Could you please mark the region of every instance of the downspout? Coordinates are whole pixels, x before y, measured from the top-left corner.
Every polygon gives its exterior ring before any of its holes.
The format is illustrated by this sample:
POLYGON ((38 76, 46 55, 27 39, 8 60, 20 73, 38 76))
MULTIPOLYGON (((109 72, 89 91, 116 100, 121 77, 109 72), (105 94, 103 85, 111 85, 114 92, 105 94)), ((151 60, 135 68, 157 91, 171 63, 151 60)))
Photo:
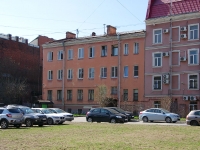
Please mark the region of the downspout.
POLYGON ((62 42, 63 48, 63 66, 62 71, 63 69, 62 74, 62 107, 64 111, 65 109, 65 41, 62 42))
POLYGON ((121 58, 120 43, 120 35, 118 32, 117 36, 118 42, 118 102, 119 100, 118 106, 120 109, 121 101, 121 95, 120 97, 121 93, 121 82, 120 84, 121 80, 120 77, 121 79, 121 74, 120 76, 121 72, 120 67, 121 62, 121 58))

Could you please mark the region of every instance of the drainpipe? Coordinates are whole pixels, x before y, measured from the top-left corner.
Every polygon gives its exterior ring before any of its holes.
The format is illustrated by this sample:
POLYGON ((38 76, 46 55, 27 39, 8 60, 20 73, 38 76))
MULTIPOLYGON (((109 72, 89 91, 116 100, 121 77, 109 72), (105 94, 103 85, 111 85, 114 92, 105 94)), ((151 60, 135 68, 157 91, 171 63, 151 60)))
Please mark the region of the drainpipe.
POLYGON ((121 59, 120 44, 120 35, 118 32, 117 36, 118 40, 118 102, 119 100, 118 106, 120 109, 121 101, 121 82, 120 84, 121 80, 120 79, 121 75, 120 77, 121 71, 120 69, 121 59))
POLYGON ((62 74, 62 107, 64 111, 65 109, 65 41, 62 42, 63 48, 63 66, 62 71, 63 69, 62 74))

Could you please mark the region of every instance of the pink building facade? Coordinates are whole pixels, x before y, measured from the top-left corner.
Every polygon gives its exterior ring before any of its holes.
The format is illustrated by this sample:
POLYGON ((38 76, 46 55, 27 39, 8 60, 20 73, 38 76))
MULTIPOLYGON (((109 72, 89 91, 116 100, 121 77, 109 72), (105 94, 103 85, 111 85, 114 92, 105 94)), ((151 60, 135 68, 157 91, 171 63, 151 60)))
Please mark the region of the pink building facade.
POLYGON ((200 19, 200 2, 197 0, 181 0, 177 1, 171 0, 149 0, 146 18, 146 33, 145 56, 145 84, 144 93, 146 103, 145 107, 164 107, 162 101, 165 99, 171 99, 170 107, 171 111, 178 113, 182 116, 186 116, 189 111, 196 109, 200 109, 200 77, 199 79, 200 67, 199 57, 200 41, 199 37, 200 35, 199 27, 200 19))

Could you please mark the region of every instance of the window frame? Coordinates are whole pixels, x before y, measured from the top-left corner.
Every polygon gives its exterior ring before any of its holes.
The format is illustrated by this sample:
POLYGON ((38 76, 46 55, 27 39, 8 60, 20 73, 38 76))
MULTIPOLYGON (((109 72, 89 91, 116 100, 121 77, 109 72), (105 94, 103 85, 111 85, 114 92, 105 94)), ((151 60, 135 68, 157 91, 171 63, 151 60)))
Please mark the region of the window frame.
POLYGON ((88 71, 88 78, 90 79, 94 79, 94 77, 95 69, 93 68, 89 68, 88 71))
POLYGON ((68 51, 68 55, 67 56, 68 60, 73 60, 73 49, 69 49, 68 51))
POLYGON ((128 101, 128 89, 123 89, 123 99, 124 101, 128 101))
POLYGON ((84 48, 78 48, 78 59, 83 59, 84 57, 84 48))
POLYGON ((139 42, 135 42, 134 45, 134 52, 132 53, 136 54, 139 54, 139 42))
POLYGON ((188 27, 188 40, 194 40, 199 40, 199 23, 195 24, 189 24, 188 27), (197 25, 197 38, 195 39, 194 36, 194 30, 190 30, 191 25, 192 26, 194 26, 197 25), (193 31, 193 38, 190 38, 191 34, 191 31, 193 31))
POLYGON ((83 89, 77 89, 77 99, 78 101, 82 101, 83 99, 83 89))
POLYGON ((118 56, 119 54, 119 50, 118 45, 112 45, 111 48, 111 56, 118 56), (116 49, 117 47, 117 51, 116 49))
POLYGON ((118 86, 112 86, 111 89, 111 95, 117 95, 118 90, 117 87, 118 86))
POLYGON ((64 54, 63 50, 59 50, 58 52, 58 56, 57 60, 63 60, 64 54))
POLYGON ((78 79, 83 79, 84 75, 84 69, 82 68, 78 68, 78 79), (82 73, 82 77, 81 75, 82 73), (81 71, 83 72, 80 72, 81 71))
POLYGON ((134 71, 133 75, 134 73, 134 77, 139 77, 139 66, 138 65, 134 65, 133 71, 134 71), (135 70, 135 67, 137 67, 137 70, 135 70), (137 76, 136 74, 137 72, 137 76))
POLYGON ((159 29, 153 29, 153 44, 162 44, 162 32, 162 28, 157 28, 159 29), (155 42, 155 35, 158 35, 154 33, 156 32, 154 31, 159 31, 160 30, 161 31, 160 34, 161 38, 160 42, 155 42))
POLYGON ((72 100, 72 95, 73 97, 72 90, 67 90, 67 98, 68 102, 70 100, 72 100), (70 92, 71 92, 71 93, 70 94, 70 92))
MULTIPOLYGON (((153 85, 152 86, 152 90, 155 91, 162 91, 162 75, 153 75, 155 76, 151 76, 153 77, 152 80, 153 85), (156 77, 160 77, 160 89, 158 88, 154 88, 155 83, 154 85, 154 78, 156 77)), ((158 82, 158 84, 159 84, 159 83, 158 82)))
POLYGON ((57 80, 62 80, 63 76, 63 70, 61 69, 57 71, 57 80))
POLYGON ((57 101, 61 101, 63 96, 62 95, 62 90, 57 90, 57 101))
POLYGON ((101 78, 107 78, 107 67, 101 67, 101 78), (105 70, 106 68, 106 72, 105 70), (104 77, 104 75, 105 75, 105 76, 104 77))
POLYGON ((94 101, 94 89, 88 89, 88 100, 93 101, 94 101))
POLYGON ((111 66, 111 78, 117 78, 118 76, 118 67, 117 66, 113 66, 112 68, 111 66))
POLYGON ((47 61, 51 62, 52 60, 53 62, 53 52, 51 51, 50 50, 47 54, 47 61))
POLYGON ((193 74, 188 74, 188 90, 199 90, 199 74, 197 73, 191 73, 193 74), (197 87, 195 88, 190 88, 190 80, 194 80, 195 79, 190 79, 190 76, 195 76, 193 75, 197 76, 197 82, 196 80, 197 87))
POLYGON ((52 101, 52 97, 53 91, 51 90, 47 90, 47 100, 52 101))
POLYGON ((68 69, 67 72, 67 79, 73 79, 73 70, 72 69, 68 69))
POLYGON ((48 80, 53 80, 53 70, 48 70, 48 80))
MULTIPOLYGON (((199 49, 192 48, 194 49, 188 49, 188 65, 195 65, 199 65, 199 49), (197 63, 196 64, 194 63, 190 63, 190 55, 191 57, 190 52, 193 51, 197 51, 196 57, 197 61, 197 63)), ((193 57, 193 62, 194 62, 194 58, 193 57)), ((194 56, 194 55, 193 54, 193 56, 194 56)))
POLYGON ((107 45, 103 45, 102 47, 101 45, 101 52, 101 57, 107 57, 107 45), (106 55, 102 55, 102 54, 104 54, 106 55), (104 47, 105 49, 102 48, 104 47), (103 52, 104 52, 105 53, 103 53, 103 52))
POLYGON ((153 67, 157 68, 158 67, 162 67, 162 58, 162 52, 156 52, 152 53, 153 60, 152 58, 153 62, 153 67), (159 57, 160 59, 160 66, 157 65, 156 67, 155 63, 155 58, 158 58, 156 57, 155 56, 155 54, 160 54, 161 56, 159 57))
POLYGON ((128 55, 129 53, 129 44, 127 43, 124 44, 124 49, 123 53, 124 55, 128 55))
POLYGON ((94 55, 95 51, 94 47, 90 47, 89 49, 88 56, 89 54, 89 58, 94 58, 94 55))
POLYGON ((124 74, 123 74, 126 79, 128 77, 128 73, 129 69, 128 66, 124 66, 124 70, 123 68, 124 72, 124 74), (126 72, 125 68, 127 68, 127 76, 126 74, 125 70, 126 72))

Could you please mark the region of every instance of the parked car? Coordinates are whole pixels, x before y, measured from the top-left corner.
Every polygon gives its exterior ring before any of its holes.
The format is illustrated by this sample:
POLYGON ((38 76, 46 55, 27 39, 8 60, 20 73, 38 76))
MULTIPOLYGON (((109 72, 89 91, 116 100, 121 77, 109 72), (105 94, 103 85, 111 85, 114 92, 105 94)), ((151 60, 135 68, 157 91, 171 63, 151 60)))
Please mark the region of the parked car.
POLYGON ((18 128, 20 128, 23 122, 23 115, 18 109, 14 108, 0 108, 0 125, 2 129, 4 129, 8 128, 9 125, 13 125, 18 128))
POLYGON ((166 121, 168 123, 172 123, 170 122, 176 123, 179 119, 180 121, 180 116, 177 114, 169 112, 169 111, 162 108, 151 108, 140 112, 139 117, 139 119, 143 121, 143 122, 147 122, 150 121, 150 122, 157 121, 166 121))
POLYGON ((50 109, 46 108, 32 108, 33 111, 37 113, 44 114, 47 116, 47 123, 48 125, 59 124, 63 124, 61 123, 65 122, 65 117, 62 115, 53 113, 50 109))
POLYGON ((64 116, 66 121, 70 121, 74 120, 74 118, 73 114, 67 112, 59 108, 49 108, 50 110, 57 114, 63 115, 64 116))
POLYGON ((103 122, 118 123, 122 123, 127 122, 128 119, 127 116, 120 113, 115 110, 108 108, 95 108, 91 109, 88 113, 87 111, 86 117, 86 121, 91 122, 103 122))
POLYGON ((113 109, 117 111, 122 114, 126 115, 128 119, 128 121, 129 121, 134 118, 133 113, 128 111, 126 111, 120 108, 116 107, 109 107, 107 108, 113 109))
POLYGON ((28 127, 32 127, 33 125, 44 126, 42 125, 46 124, 47 119, 46 115, 41 114, 37 113, 34 112, 30 107, 19 105, 9 105, 6 107, 11 108, 19 108, 17 109, 23 113, 23 124, 24 124, 28 127))
POLYGON ((195 126, 199 126, 200 124, 200 110, 192 110, 186 117, 186 121, 187 125, 195 126))

